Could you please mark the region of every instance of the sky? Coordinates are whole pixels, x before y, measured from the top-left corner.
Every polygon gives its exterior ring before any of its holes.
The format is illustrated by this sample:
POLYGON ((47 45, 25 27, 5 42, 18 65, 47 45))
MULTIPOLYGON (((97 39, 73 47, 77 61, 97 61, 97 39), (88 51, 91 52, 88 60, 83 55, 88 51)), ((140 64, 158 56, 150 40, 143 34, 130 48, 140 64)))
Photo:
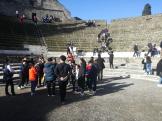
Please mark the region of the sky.
POLYGON ((162 0, 59 0, 71 13, 72 17, 78 17, 85 20, 94 19, 99 19, 111 21, 113 19, 123 18, 141 16, 142 14, 142 12, 145 4, 148 3, 151 5, 152 9, 152 14, 155 14, 162 13, 162 0))

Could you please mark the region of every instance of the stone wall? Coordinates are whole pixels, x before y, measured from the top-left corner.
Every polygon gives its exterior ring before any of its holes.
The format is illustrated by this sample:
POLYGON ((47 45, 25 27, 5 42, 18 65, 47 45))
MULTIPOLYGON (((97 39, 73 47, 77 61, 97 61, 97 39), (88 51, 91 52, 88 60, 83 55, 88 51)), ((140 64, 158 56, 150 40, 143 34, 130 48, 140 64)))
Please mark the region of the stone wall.
POLYGON ((157 14, 159 15, 141 16, 143 17, 130 18, 113 20, 109 26, 109 28, 111 35, 113 39, 113 45, 112 43, 113 48, 117 51, 133 51, 133 46, 134 44, 138 44, 140 46, 141 50, 147 50, 147 47, 146 47, 149 42, 156 43, 158 46, 162 38, 162 14, 157 14))
POLYGON ((59 1, 55 0, 1 0, 0 3, 0 14, 10 16, 15 16, 15 12, 17 9, 20 13, 21 14, 26 14, 24 15, 28 18, 31 18, 33 12, 37 14, 37 17, 41 19, 41 18, 47 14, 52 15, 59 18, 63 21, 65 21, 71 19, 71 15, 70 13, 59 1), (33 1, 33 4, 31 4, 31 1, 33 1), (9 8, 11 9, 8 9, 9 8))
POLYGON ((48 46, 48 50, 51 51, 58 52, 62 52, 66 51, 67 48, 66 47, 67 43, 72 42, 77 48, 77 50, 82 50, 88 52, 92 52, 94 48, 99 47, 100 47, 100 45, 97 41, 98 34, 102 31, 101 30, 106 28, 106 21, 96 21, 96 23, 97 27, 88 27, 84 24, 86 23, 74 24, 74 26, 71 22, 71 25, 65 24, 67 25, 58 25, 57 27, 48 25, 50 26, 45 25, 39 28, 41 29, 43 34, 45 37, 46 42, 48 46))

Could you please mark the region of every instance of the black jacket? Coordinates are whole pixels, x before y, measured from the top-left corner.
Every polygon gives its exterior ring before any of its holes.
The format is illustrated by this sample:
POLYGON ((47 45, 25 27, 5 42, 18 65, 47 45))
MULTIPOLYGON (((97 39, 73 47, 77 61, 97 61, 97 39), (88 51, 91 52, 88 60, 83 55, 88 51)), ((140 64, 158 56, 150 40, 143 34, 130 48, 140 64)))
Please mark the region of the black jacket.
POLYGON ((160 76, 160 72, 162 72, 162 59, 158 62, 157 67, 157 75, 160 76))
POLYGON ((69 65, 65 63, 61 63, 57 65, 55 69, 55 73, 57 77, 65 77, 71 74, 71 69, 70 65, 69 65))

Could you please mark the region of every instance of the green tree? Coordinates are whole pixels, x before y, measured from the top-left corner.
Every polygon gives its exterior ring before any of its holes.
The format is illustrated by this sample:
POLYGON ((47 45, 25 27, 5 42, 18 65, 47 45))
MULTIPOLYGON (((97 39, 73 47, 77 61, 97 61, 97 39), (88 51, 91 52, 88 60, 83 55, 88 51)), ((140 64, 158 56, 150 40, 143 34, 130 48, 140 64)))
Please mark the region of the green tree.
POLYGON ((148 2, 144 7, 144 9, 142 13, 142 16, 151 15, 151 6, 148 2))

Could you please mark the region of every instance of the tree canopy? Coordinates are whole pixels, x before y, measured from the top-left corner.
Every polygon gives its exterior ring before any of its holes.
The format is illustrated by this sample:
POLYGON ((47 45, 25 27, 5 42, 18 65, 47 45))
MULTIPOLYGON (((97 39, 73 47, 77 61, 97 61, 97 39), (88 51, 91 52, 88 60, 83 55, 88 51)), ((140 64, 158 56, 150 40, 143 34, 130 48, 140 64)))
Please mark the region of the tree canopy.
POLYGON ((152 14, 151 11, 151 6, 148 2, 144 7, 142 14, 142 16, 151 15, 152 14))

